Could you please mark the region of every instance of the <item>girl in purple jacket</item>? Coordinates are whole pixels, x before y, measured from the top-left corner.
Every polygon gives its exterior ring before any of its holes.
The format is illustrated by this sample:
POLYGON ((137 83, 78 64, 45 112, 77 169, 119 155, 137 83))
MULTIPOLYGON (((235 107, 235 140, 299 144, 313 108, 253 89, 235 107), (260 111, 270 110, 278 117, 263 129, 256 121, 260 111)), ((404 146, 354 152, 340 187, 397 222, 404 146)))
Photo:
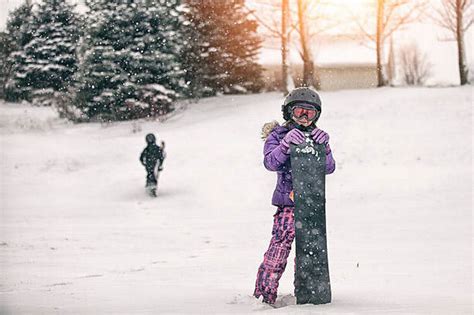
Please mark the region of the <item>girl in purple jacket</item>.
POLYGON ((285 269, 295 234, 294 225, 294 207, 292 178, 290 162, 290 145, 303 143, 305 139, 303 132, 310 132, 315 142, 326 145, 326 174, 332 174, 335 169, 335 162, 329 144, 329 135, 317 127, 316 123, 321 114, 321 99, 315 90, 307 87, 295 88, 288 94, 282 107, 283 117, 286 122, 281 126, 276 122, 266 124, 263 129, 263 136, 266 140, 264 147, 264 165, 268 170, 277 172, 278 177, 276 186, 271 203, 277 207, 274 219, 271 242, 268 249, 264 255, 264 259, 258 270, 254 294, 256 298, 263 296, 263 302, 271 304, 275 303, 279 281, 285 269))

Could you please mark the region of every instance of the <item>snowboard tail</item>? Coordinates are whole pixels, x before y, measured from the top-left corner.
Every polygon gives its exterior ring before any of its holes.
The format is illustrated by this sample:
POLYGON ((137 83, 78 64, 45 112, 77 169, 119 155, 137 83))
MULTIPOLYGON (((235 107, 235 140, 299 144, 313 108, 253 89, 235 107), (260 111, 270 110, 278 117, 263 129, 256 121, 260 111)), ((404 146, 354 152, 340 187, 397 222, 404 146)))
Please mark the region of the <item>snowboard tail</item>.
POLYGON ((325 146, 321 144, 315 144, 309 136, 303 144, 291 146, 291 166, 294 192, 295 214, 296 261, 295 276, 295 293, 298 304, 323 304, 331 302, 331 292, 327 248, 325 202, 325 186, 326 164, 325 146))

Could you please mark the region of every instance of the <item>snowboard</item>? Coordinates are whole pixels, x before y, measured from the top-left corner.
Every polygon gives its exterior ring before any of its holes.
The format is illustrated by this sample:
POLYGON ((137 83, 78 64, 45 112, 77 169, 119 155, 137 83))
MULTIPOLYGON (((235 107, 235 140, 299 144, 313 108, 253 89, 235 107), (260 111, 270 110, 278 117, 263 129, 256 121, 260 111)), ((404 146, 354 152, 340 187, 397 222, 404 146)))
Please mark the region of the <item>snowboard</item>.
POLYGON ((292 145, 290 154, 294 193, 295 213, 294 212, 295 224, 296 254, 295 283, 295 293, 297 304, 323 304, 331 302, 331 293, 328 260, 326 230, 325 199, 325 189, 326 161, 325 146, 321 144, 315 144, 307 132, 305 142, 299 145, 292 145))

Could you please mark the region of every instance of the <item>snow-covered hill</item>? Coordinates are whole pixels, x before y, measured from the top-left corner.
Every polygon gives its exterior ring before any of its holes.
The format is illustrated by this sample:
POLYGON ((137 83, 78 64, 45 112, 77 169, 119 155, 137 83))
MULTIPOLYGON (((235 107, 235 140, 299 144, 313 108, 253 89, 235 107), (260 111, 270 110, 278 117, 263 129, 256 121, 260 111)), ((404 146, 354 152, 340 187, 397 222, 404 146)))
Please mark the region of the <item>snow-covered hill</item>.
POLYGON ((194 313, 209 314, 266 312, 304 314, 470 314, 472 309, 472 87, 438 89, 379 89, 323 93, 324 104, 320 127, 329 132, 337 166, 336 172, 328 178, 327 197, 329 253, 334 303, 322 306, 294 306, 292 257, 280 285, 280 304, 288 306, 274 310, 251 297, 258 266, 269 243, 274 209, 270 202, 276 176, 262 167, 262 141, 258 134, 263 123, 280 117, 281 96, 275 93, 256 95, 215 97, 192 104, 165 122, 118 123, 106 126, 95 124, 72 125, 58 119, 50 109, 8 104, 0 105, 1 158, 0 283, 0 314, 91 314, 194 313), (144 192, 145 172, 137 160, 147 132, 154 132, 167 143, 167 160, 160 180, 159 197, 151 200, 144 192))

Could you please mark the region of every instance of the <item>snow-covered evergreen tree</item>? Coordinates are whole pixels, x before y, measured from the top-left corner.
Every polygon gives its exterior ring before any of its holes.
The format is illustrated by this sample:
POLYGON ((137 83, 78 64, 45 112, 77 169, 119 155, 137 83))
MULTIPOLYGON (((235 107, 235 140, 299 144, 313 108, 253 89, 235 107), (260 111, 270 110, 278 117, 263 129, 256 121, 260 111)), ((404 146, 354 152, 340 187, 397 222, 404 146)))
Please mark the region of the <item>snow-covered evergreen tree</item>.
POLYGON ((2 65, 2 72, 4 76, 5 88, 4 87, 5 98, 9 101, 17 101, 27 99, 30 89, 30 84, 25 76, 27 64, 27 58, 25 52, 25 47, 32 39, 35 33, 35 27, 33 19, 33 6, 28 2, 26 2, 10 13, 7 22, 5 36, 5 44, 10 46, 8 48, 4 46, 6 57, 6 61, 2 65))
POLYGON ((190 86, 190 96, 195 97, 214 95, 218 93, 234 93, 257 92, 263 87, 262 74, 262 68, 256 61, 261 44, 261 40, 257 35, 257 21, 249 19, 249 14, 244 8, 245 0, 214 1, 186 0, 186 31, 185 52, 183 56, 183 61, 186 72, 186 79, 190 86))
POLYGON ((9 76, 11 68, 11 65, 8 64, 8 56, 12 53, 13 49, 13 41, 10 37, 8 33, 2 30, 0 33, 0 98, 5 99, 5 86, 9 76))
POLYGON ((49 104, 54 96, 54 92, 65 92, 72 83, 74 73, 77 71, 78 62, 76 53, 79 39, 79 19, 77 14, 74 10, 74 5, 69 4, 66 0, 44 0, 38 5, 38 9, 34 16, 34 23, 36 27, 35 33, 32 39, 25 47, 26 61, 28 65, 23 75, 30 88, 30 93, 29 98, 34 102, 41 105, 45 105, 49 104))
POLYGON ((179 97, 185 87, 184 74, 180 67, 179 58, 181 51, 179 39, 177 32, 180 26, 179 15, 177 11, 178 1, 124 0, 92 0, 87 2, 90 10, 84 42, 85 47, 84 59, 80 67, 76 103, 89 118, 99 116, 103 119, 117 120, 159 115, 169 111, 172 101, 179 97))
MULTIPOLYGON (((168 88, 172 89, 181 96, 186 92, 187 88, 184 79, 184 72, 182 68, 183 41, 184 37, 182 26, 184 18, 182 10, 181 0, 146 0, 147 5, 142 8, 146 11, 149 17, 149 30, 144 39, 145 43, 150 43, 148 49, 150 52, 154 52, 148 62, 155 63, 159 57, 161 69, 156 72, 154 79, 168 88), (157 78, 164 77, 161 79, 157 78)), ((154 69, 156 67, 150 65, 148 68, 154 69)))

